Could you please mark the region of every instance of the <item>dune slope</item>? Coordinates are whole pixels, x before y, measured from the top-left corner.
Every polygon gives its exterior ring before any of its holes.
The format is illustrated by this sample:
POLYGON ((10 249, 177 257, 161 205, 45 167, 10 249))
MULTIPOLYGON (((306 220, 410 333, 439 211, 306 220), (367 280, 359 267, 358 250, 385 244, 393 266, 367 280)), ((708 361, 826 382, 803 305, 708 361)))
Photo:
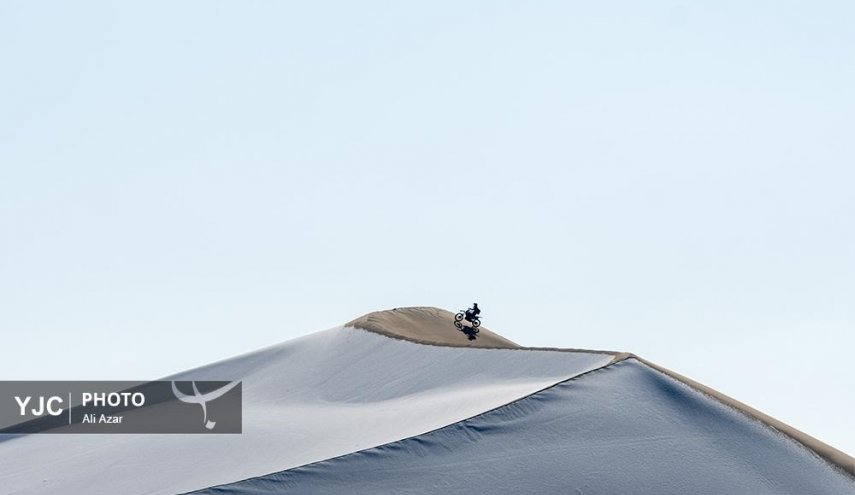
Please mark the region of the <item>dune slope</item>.
MULTIPOLYGON (((612 354, 577 352, 555 352, 506 348, 487 349, 424 345, 355 328, 339 327, 177 375, 173 379, 243 380, 244 407, 243 432, 239 435, 33 435, 0 440, 0 494, 84 493, 89 494, 172 494, 271 473, 425 433, 508 403, 575 375, 609 364, 612 354)), ((458 332, 451 326, 451 336, 458 332)))
POLYGON ((205 490, 195 493, 239 495, 281 493, 297 494, 456 493, 527 493, 550 494, 582 493, 721 494, 807 494, 845 495, 855 493, 854 479, 818 457, 791 438, 632 358, 591 372, 489 412, 419 436, 364 451, 259 478, 205 490))

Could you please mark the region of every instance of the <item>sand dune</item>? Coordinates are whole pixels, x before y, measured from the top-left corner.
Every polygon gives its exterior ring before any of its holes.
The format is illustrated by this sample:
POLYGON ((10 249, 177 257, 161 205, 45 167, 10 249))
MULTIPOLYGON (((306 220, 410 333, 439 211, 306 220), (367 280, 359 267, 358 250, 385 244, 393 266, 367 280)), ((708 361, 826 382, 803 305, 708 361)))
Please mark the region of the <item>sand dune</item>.
POLYGON ((513 401, 572 376, 607 364, 613 357, 608 354, 579 352, 563 353, 509 349, 486 349, 423 345, 350 327, 340 327, 317 333, 262 350, 176 375, 174 379, 243 379, 244 414, 242 435, 33 435, 0 442, 0 493, 168 494, 182 492, 274 472, 421 434, 513 401))
POLYGON ((244 380, 244 434, 238 435, 37 435, 0 439, 0 494, 37 494, 60 493, 113 494, 227 493, 244 494, 300 493, 773 493, 855 493, 855 462, 851 457, 697 383, 627 353, 524 348, 484 328, 473 342, 451 325, 452 313, 434 308, 401 308, 369 314, 339 327, 175 375, 174 379, 244 380))
POLYGON ((572 379, 508 405, 433 432, 334 459, 246 481, 200 491, 206 494, 265 494, 269 493, 312 494, 441 493, 445 494, 502 493, 560 494, 575 493, 683 495, 688 494, 807 494, 844 495, 855 493, 855 481, 789 438, 632 358, 572 379))

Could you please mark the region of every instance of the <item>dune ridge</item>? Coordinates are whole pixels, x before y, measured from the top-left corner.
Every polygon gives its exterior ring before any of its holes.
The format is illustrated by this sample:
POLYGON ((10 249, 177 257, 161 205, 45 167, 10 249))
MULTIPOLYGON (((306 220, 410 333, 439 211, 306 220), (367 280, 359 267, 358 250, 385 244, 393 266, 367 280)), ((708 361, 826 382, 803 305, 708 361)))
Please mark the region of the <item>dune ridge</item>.
POLYGON ((460 331, 455 328, 453 323, 454 313, 436 307, 404 307, 372 312, 346 323, 344 327, 364 330, 393 338, 431 346, 464 347, 487 349, 506 349, 590 353, 612 355, 612 363, 631 357, 632 353, 603 350, 568 348, 522 346, 490 330, 482 325, 476 340, 470 340, 460 331))
POLYGON ((790 438, 838 469, 855 478, 855 458, 744 403, 664 367, 629 352, 618 352, 578 349, 545 348, 539 347, 523 347, 493 332, 483 328, 476 341, 469 341, 457 335, 453 326, 453 313, 438 308, 426 307, 410 307, 369 313, 346 324, 346 326, 362 329, 393 337, 431 345, 490 348, 510 348, 522 350, 548 350, 578 352, 590 352, 612 354, 613 358, 607 366, 629 359, 634 359, 704 394, 754 420, 790 438))
POLYGON ((494 348, 519 348, 522 347, 482 326, 476 340, 469 340, 463 333, 454 327, 454 313, 442 309, 431 307, 405 307, 372 312, 362 316, 344 325, 346 326, 366 330, 392 337, 399 338, 423 344, 463 347, 494 348))
POLYGON ((779 432, 797 442, 836 468, 855 478, 855 458, 805 433, 735 399, 662 366, 639 357, 633 356, 642 363, 708 396, 754 420, 759 422, 770 428, 779 432))

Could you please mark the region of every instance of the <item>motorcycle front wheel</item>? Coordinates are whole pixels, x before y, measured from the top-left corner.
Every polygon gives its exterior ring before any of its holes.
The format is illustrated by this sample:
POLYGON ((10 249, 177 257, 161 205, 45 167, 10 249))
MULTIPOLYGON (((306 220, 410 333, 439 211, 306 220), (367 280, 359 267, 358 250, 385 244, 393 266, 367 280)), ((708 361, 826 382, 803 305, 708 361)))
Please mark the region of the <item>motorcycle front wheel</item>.
POLYGON ((465 314, 461 312, 455 315, 454 320, 455 322, 459 322, 463 320, 465 316, 465 314))

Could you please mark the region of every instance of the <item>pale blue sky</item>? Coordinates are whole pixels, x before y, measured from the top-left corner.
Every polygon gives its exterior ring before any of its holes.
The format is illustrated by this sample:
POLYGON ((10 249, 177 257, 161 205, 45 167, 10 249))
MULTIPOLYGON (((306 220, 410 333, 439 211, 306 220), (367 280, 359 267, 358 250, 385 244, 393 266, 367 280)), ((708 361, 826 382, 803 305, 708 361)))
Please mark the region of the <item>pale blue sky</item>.
POLYGON ((154 378, 340 324, 371 310, 415 304, 458 309, 478 299, 484 309, 485 325, 522 344, 628 350, 708 384, 855 455, 852 349, 855 345, 855 197, 855 4, 848 2, 206 2, 5 2, 0 5, 0 330, 3 338, 0 379, 154 378))

